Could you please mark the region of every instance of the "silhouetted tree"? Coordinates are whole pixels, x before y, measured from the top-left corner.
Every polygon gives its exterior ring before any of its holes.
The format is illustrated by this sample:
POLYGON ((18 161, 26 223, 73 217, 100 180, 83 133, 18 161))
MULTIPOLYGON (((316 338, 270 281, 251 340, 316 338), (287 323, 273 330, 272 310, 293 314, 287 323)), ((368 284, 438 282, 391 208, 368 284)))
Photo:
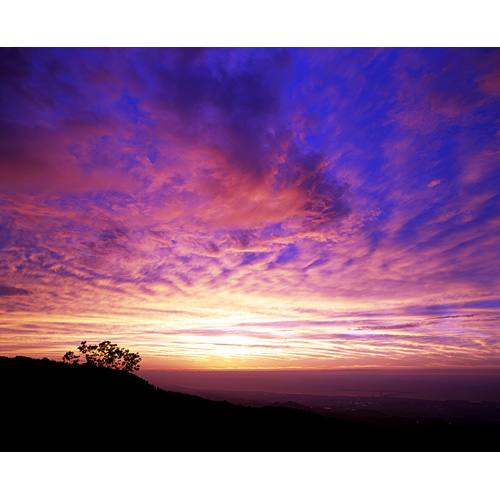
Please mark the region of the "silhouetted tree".
POLYGON ((72 351, 68 351, 62 358, 64 362, 72 364, 78 364, 79 360, 79 356, 75 355, 72 351))
MULTIPOLYGON (((134 370, 139 370, 139 363, 142 359, 138 353, 133 353, 126 349, 120 348, 116 345, 108 341, 104 341, 97 345, 87 345, 87 341, 82 341, 78 348, 86 363, 93 366, 101 366, 123 371, 130 372, 134 370)), ((72 364, 78 364, 80 360, 80 355, 75 355, 73 351, 68 351, 62 358, 64 362, 72 364)))

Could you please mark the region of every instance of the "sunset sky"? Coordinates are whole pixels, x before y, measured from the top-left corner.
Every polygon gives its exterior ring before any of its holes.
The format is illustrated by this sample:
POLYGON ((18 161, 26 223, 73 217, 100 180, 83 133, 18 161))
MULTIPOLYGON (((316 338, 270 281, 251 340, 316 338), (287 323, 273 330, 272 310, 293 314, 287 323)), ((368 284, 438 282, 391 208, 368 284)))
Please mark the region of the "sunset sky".
POLYGON ((214 369, 459 368, 498 367, 500 363, 500 49, 311 49, 195 49, 1 48, 0 57, 0 355, 60 358, 83 341, 109 340, 142 355, 144 369, 214 369))

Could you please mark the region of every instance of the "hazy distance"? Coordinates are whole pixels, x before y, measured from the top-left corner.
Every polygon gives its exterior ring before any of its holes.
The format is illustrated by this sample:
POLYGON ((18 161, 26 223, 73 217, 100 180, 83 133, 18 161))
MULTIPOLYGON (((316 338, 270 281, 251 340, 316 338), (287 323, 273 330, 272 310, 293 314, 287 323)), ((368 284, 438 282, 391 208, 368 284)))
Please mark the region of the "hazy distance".
POLYGON ((500 370, 472 369, 466 372, 462 370, 426 370, 422 371, 400 370, 368 370, 300 371, 194 371, 140 370, 139 375, 153 384, 165 389, 175 390, 181 388, 213 390, 269 392, 296 394, 317 394, 339 396, 353 395, 368 396, 390 395, 407 398, 446 400, 491 401, 500 402, 500 370))

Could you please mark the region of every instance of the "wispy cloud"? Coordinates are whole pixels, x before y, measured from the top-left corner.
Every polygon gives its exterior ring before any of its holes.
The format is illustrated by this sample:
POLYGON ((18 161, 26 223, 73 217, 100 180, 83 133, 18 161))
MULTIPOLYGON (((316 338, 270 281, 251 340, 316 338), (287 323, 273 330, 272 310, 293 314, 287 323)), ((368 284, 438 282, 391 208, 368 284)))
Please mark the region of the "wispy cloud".
POLYGON ((29 291, 24 289, 6 285, 0 285, 0 296, 14 296, 25 295, 29 295, 30 293, 29 291))

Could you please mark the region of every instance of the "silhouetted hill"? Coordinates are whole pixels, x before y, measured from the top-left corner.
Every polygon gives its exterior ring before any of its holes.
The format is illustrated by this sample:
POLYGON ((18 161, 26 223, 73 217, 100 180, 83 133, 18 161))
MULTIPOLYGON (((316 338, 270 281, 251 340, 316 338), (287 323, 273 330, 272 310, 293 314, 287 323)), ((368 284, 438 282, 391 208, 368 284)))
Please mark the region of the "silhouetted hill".
POLYGON ((377 423, 349 422, 293 408, 275 407, 251 408, 158 389, 134 374, 83 365, 70 365, 59 362, 21 357, 12 358, 0 357, 0 378, 2 382, 3 451, 303 451, 453 451, 484 450, 499 451, 499 431, 475 426, 469 422, 463 426, 452 425, 440 419, 433 419, 417 424, 410 419, 398 418, 377 423))

